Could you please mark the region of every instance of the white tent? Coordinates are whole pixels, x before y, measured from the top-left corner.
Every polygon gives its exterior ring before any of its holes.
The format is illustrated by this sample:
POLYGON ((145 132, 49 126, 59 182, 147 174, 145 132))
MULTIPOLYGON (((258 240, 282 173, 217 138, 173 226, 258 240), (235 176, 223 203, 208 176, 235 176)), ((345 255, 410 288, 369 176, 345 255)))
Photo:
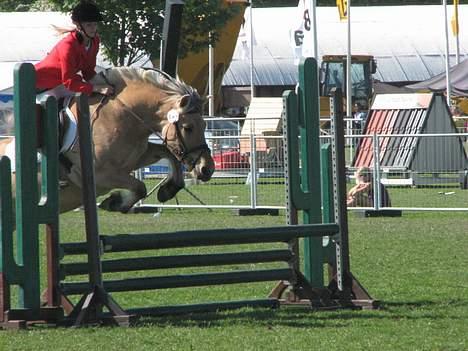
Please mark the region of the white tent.
MULTIPOLYGON (((23 62, 28 62, 35 63, 42 59, 60 39, 52 25, 63 27, 68 27, 72 25, 69 15, 57 12, 0 12, 0 32, 2 35, 2 40, 0 54, 0 94, 9 90, 13 84, 13 69, 16 63, 23 62)), ((98 56, 98 66, 103 67, 109 67, 110 65, 102 56, 98 56)))
MULTIPOLYGON (((418 6, 382 6, 352 7, 351 16, 352 54, 373 55, 377 62, 377 72, 374 78, 387 83, 417 82, 425 80, 445 71, 445 44, 444 9, 442 5, 422 5, 418 6)), ((301 17, 296 7, 285 8, 253 8, 253 28, 256 44, 253 49, 255 85, 294 85, 297 80, 297 68, 294 64, 293 48, 290 44, 291 29, 297 28, 301 17)), ((318 57, 325 55, 345 55, 347 51, 347 25, 345 20, 340 22, 337 7, 317 7, 317 15, 318 57)), ((232 63, 224 78, 223 85, 232 86, 250 85, 249 60, 245 60, 245 42, 238 40, 232 63)), ((460 29, 460 60, 468 59, 468 40, 467 25, 463 22, 468 16, 468 5, 459 5, 460 29)), ((451 65, 455 65, 455 38, 450 36, 451 65)), ((250 18, 246 17, 246 27, 250 27, 250 18)))

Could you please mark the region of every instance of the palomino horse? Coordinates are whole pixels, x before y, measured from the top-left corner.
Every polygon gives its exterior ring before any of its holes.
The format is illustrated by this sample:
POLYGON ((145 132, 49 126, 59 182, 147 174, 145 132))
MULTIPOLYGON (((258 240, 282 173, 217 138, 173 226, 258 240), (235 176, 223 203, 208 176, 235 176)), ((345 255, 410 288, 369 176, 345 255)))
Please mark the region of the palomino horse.
MULTIPOLYGON (((94 155, 96 194, 100 196, 115 190, 100 204, 101 208, 112 211, 128 212, 135 203, 148 195, 145 184, 131 175, 132 171, 166 158, 170 161, 172 171, 158 192, 158 199, 162 202, 169 200, 184 186, 182 164, 198 179, 208 182, 214 171, 214 163, 204 137, 205 123, 201 115, 201 98, 193 88, 158 71, 123 67, 108 70, 94 79, 96 84, 100 79, 115 87, 115 95, 111 97, 93 96, 89 97, 94 155), (148 139, 153 133, 161 138, 162 144, 149 143, 148 139)), ((75 145, 63 155, 70 161, 71 166, 65 173, 67 184, 60 190, 60 212, 66 212, 81 205, 81 171, 79 146, 75 145)), ((0 145, 0 153, 5 148, 0 145)))

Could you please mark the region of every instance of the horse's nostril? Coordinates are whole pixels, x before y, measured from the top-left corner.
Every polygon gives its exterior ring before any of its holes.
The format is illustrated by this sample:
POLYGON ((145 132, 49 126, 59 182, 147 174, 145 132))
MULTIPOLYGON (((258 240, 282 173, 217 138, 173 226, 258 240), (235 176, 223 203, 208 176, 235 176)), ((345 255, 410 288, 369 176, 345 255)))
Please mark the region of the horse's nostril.
POLYGON ((206 177, 212 176, 210 175, 212 174, 211 171, 209 167, 202 167, 201 170, 202 175, 206 177))

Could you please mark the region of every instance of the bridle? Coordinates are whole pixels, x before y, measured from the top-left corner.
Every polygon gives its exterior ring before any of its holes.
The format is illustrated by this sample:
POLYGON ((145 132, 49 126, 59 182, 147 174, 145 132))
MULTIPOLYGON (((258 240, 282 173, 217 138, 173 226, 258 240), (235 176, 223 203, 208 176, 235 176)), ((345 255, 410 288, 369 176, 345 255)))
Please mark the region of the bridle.
MULTIPOLYGON (((162 133, 153 128, 153 127, 140 116, 131 109, 128 106, 122 99, 113 95, 113 99, 117 101, 125 110, 150 132, 158 137, 176 159, 180 162, 186 162, 190 154, 199 151, 198 155, 189 166, 193 169, 204 152, 212 153, 206 142, 203 143, 190 149, 187 147, 181 132, 179 121, 171 122, 166 126, 166 132, 162 133), (175 138, 169 140, 167 130, 173 126, 175 129, 175 138), (174 144, 168 142, 172 141, 179 141, 174 144)), ((92 116, 96 115, 96 119, 100 109, 107 100, 108 96, 104 96, 100 101, 92 116)), ((159 72, 167 79, 174 79, 166 73, 162 71, 152 68, 152 70, 159 72)), ((107 79, 104 74, 101 74, 106 83, 113 86, 107 79)), ((186 112, 195 112, 195 108, 186 112)))
POLYGON ((200 158, 204 152, 212 153, 206 142, 192 148, 188 149, 185 143, 181 133, 179 122, 178 122, 170 123, 166 128, 166 133, 164 133, 163 143, 177 159, 181 162, 186 162, 187 157, 191 154, 195 152, 200 151, 197 157, 192 161, 191 167, 193 168, 200 158), (176 128, 175 129, 175 139, 168 139, 168 134, 167 129, 172 127, 176 128), (174 145, 167 142, 177 140, 179 141, 174 145))

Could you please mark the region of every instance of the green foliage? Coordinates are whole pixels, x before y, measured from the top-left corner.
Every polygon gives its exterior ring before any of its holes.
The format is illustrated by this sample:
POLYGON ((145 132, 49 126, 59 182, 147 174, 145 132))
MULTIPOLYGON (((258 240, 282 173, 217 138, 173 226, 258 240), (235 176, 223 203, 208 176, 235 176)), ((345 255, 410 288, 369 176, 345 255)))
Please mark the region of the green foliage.
POLYGON ((183 57, 192 52, 196 53, 206 48, 210 42, 214 46, 219 39, 219 33, 223 28, 227 21, 241 9, 237 6, 222 6, 223 0, 207 0, 203 1, 195 0, 187 0, 184 7, 183 20, 183 26, 181 36, 181 44, 179 56, 183 57), (211 37, 207 34, 211 31, 211 37))
POLYGON ((23 11, 28 11, 29 9, 29 5, 33 2, 35 1, 31 0, 25 0, 20 2, 13 0, 1 0, 0 3, 0 11, 4 12, 23 11))
MULTIPOLYGON (((100 28, 100 35, 104 48, 104 53, 115 66, 131 65, 148 54, 152 60, 159 57, 160 44, 162 36, 165 5, 165 0, 131 1, 109 0, 100 0, 96 2, 103 12, 104 20, 100 28)), ((199 1, 195 0, 188 0, 184 6, 183 19, 183 27, 181 31, 181 42, 180 55, 184 56, 190 52, 195 52, 207 47, 209 41, 208 32, 213 31, 211 39, 215 43, 218 39, 218 32, 226 22, 238 9, 235 5, 228 8, 221 6, 222 0, 199 1)), ((67 12, 77 4, 77 0, 48 0, 62 11, 67 12)))
POLYGON ((253 7, 290 7, 297 6, 298 4, 298 0, 254 0, 253 3, 253 7))
MULTIPOLYGON (((146 54, 153 56, 158 55, 161 37, 163 20, 159 15, 161 13, 164 1, 145 1, 137 2, 135 1, 127 2, 112 0, 101 0, 96 2, 101 9, 104 17, 104 21, 100 26, 99 32, 104 49, 104 53, 113 64, 118 66, 129 65, 138 61, 146 54)), ((56 0, 49 0, 61 9, 61 11, 68 12, 79 2, 75 0, 68 0, 64 1, 56 0)))

